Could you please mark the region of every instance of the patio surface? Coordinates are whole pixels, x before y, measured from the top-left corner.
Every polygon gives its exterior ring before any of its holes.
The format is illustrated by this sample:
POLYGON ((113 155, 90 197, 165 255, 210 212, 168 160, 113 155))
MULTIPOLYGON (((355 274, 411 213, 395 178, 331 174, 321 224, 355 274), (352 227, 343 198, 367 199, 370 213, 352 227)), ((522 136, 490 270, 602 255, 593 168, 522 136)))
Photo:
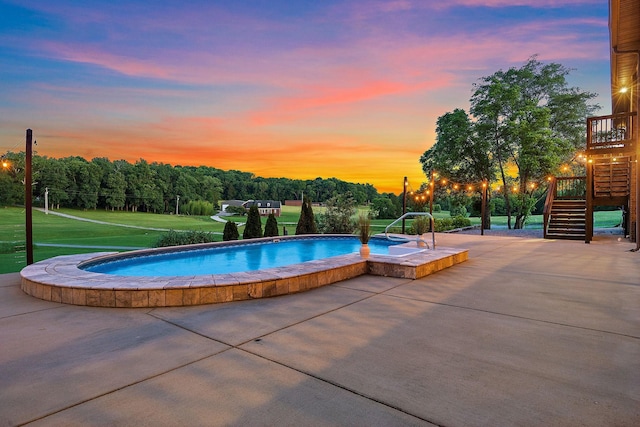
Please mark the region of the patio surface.
POLYGON ((365 275, 302 293, 270 298, 201 306, 162 308, 103 308, 67 305, 33 298, 20 291, 20 274, 0 275, 0 426, 19 425, 351 425, 374 426, 417 425, 468 426, 640 426, 640 254, 628 251, 636 246, 615 236, 597 236, 592 243, 524 238, 444 234, 436 236, 440 246, 469 249, 469 261, 416 280, 365 275))

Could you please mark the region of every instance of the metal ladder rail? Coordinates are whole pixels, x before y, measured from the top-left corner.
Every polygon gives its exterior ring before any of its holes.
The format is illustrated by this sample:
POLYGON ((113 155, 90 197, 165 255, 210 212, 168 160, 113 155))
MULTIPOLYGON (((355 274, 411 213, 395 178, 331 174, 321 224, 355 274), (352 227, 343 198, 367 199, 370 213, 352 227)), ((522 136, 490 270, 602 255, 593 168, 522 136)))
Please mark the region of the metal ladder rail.
MULTIPOLYGON (((432 244, 431 249, 435 250, 436 246, 435 241, 435 228, 434 217, 430 213, 424 212, 407 212, 397 219, 395 220, 385 228, 385 239, 392 241, 400 241, 407 242, 414 241, 414 239, 404 238, 406 237, 391 236, 388 231, 392 227, 398 222, 409 217, 425 216, 429 217, 430 221, 430 226, 432 237, 432 244)), ((424 242, 428 248, 428 243, 419 235, 415 240, 417 243, 424 242)))

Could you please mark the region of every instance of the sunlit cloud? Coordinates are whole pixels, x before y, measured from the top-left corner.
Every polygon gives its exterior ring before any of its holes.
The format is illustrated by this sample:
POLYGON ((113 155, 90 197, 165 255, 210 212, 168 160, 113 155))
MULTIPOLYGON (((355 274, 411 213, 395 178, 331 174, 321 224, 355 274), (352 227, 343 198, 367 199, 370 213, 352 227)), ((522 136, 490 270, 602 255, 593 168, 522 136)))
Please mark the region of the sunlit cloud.
POLYGON ((581 88, 607 93, 609 52, 606 7, 600 0, 454 0, 441 2, 415 0, 272 3, 269 8, 248 7, 242 2, 162 2, 156 5, 134 1, 122 3, 23 0, 3 3, 36 13, 38 19, 28 31, 0 29, 0 54, 20 69, 0 68, 0 150, 21 137, 25 127, 33 127, 40 135, 39 151, 44 155, 123 158, 193 165, 204 164, 218 168, 247 170, 258 175, 314 178, 320 176, 373 183, 381 190, 395 189, 403 174, 415 181, 423 179, 418 157, 433 144, 437 117, 455 108, 467 108, 473 82, 496 71, 520 65, 533 55, 577 69, 581 88))

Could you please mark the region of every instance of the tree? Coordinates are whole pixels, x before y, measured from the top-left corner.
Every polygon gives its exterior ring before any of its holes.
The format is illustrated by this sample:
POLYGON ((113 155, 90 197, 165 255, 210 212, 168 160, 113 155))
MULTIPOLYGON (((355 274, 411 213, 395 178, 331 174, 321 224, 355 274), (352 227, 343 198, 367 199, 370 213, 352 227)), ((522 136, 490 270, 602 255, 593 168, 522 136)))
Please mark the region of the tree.
POLYGON ((297 224, 296 231, 295 235, 308 234, 314 234, 318 233, 312 208, 310 199, 305 197, 302 202, 301 215, 297 224))
POLYGON ((356 202, 349 191, 345 194, 339 194, 326 201, 326 208, 325 213, 319 216, 319 228, 322 233, 349 234, 353 233, 357 227, 354 217, 356 213, 356 202))
MULTIPOLYGON (((423 154, 420 160, 426 175, 430 177, 436 172, 440 178, 453 182, 469 183, 490 182, 495 178, 495 171, 490 152, 490 148, 484 139, 478 138, 474 128, 474 123, 463 109, 455 109, 454 111, 438 117, 436 131, 437 139, 435 144, 423 154)), ((488 212, 485 221, 486 228, 490 228, 490 216, 488 212)))
POLYGON ((100 167, 93 163, 89 163, 84 159, 80 157, 71 157, 66 159, 68 178, 70 184, 71 199, 73 206, 83 209, 95 209, 97 206, 99 190, 102 179, 102 171, 100 167))
POLYGON ((119 171, 112 171, 106 179, 106 188, 104 191, 106 195, 105 200, 106 207, 112 210, 116 209, 120 210, 125 206, 126 198, 126 191, 127 185, 125 177, 123 173, 119 171))
POLYGON ((399 212, 393 202, 389 197, 377 197, 372 200, 370 209, 373 214, 372 216, 375 218, 386 219, 393 219, 398 218, 401 214, 401 209, 399 212))
POLYGON ((534 56, 522 67, 499 71, 490 76, 481 78, 479 83, 473 85, 474 92, 470 100, 470 118, 461 108, 445 114, 438 119, 436 144, 421 157, 424 172, 430 173, 433 169, 453 181, 477 183, 485 179, 490 182, 498 172, 504 197, 508 224, 510 229, 512 212, 516 213, 515 228, 522 228, 535 203, 536 182, 540 182, 563 162, 572 157, 577 149, 584 144, 586 117, 592 114, 600 107, 587 103, 597 95, 568 86, 566 78, 570 70, 557 63, 543 64, 534 56), (509 184, 512 177, 516 182, 515 200, 508 196, 515 186, 509 184), (516 171, 513 178, 511 169, 516 171))
POLYGON ((247 218, 247 220, 243 234, 243 239, 259 238, 263 236, 261 220, 258 208, 255 204, 250 207, 247 218))
POLYGON ((522 228, 535 203, 533 193, 536 189, 535 183, 554 171, 560 164, 573 156, 576 150, 584 145, 586 117, 592 115, 600 106, 588 104, 597 94, 582 91, 578 88, 568 86, 567 77, 571 71, 558 63, 542 64, 534 56, 522 67, 496 72, 491 76, 482 78, 475 86, 471 101, 471 113, 475 116, 477 133, 492 149, 492 155, 499 168, 506 205, 509 227, 511 227, 511 208, 507 192, 513 187, 507 186, 508 176, 507 169, 513 166, 517 171, 517 190, 515 203, 516 215, 515 228, 522 228))
POLYGON ((279 230, 277 221, 275 215, 272 213, 270 213, 265 224, 264 237, 274 237, 279 236, 279 230))
POLYGON ((58 160, 45 157, 35 165, 40 171, 40 177, 37 184, 38 190, 38 194, 44 194, 48 189, 48 200, 50 208, 60 208, 60 205, 65 203, 69 198, 67 191, 69 184, 65 162, 58 160))
POLYGON ((238 228, 236 223, 232 221, 227 221, 224 228, 223 233, 223 241, 238 240, 239 236, 238 228))

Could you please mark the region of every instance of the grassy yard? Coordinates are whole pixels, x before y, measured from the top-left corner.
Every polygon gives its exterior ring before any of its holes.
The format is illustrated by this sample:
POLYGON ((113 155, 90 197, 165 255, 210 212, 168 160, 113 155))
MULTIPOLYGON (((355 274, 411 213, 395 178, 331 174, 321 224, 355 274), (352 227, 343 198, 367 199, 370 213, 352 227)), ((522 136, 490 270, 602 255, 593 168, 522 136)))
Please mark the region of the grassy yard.
MULTIPOLYGON (((164 232, 160 231, 134 228, 81 221, 33 210, 33 219, 34 260, 38 261, 55 256, 110 250, 95 248, 102 246, 127 247, 152 247, 164 232), (50 247, 41 244, 89 246, 89 248, 56 246, 50 247)), ((77 217, 109 223, 160 229, 191 230, 222 233, 225 225, 208 217, 164 215, 141 213, 101 211, 85 211, 64 209, 59 212, 77 217)), ((15 246, 24 246, 25 233, 24 218, 24 209, 12 207, 0 208, 0 274, 20 271, 26 264, 26 257, 24 251, 14 251, 15 246)), ((281 235, 283 226, 287 228, 288 234, 294 234, 301 208, 284 206, 282 215, 278 220, 281 235)), ((595 213, 595 228, 613 227, 621 222, 621 211, 604 211, 595 213)), ((393 220, 373 220, 372 227, 374 232, 383 232, 385 228, 393 220)), ((542 216, 531 216, 527 224, 527 228, 542 228, 542 216)), ((506 217, 492 217, 492 227, 506 227, 506 217)), ((449 216, 449 212, 438 212, 433 215, 437 218, 445 218, 449 216)), ((246 217, 227 217, 238 223, 245 223, 246 217)), ((473 225, 480 225, 480 218, 470 218, 473 225)), ((323 208, 314 207, 314 213, 321 213, 323 208)), ((267 219, 263 217, 263 226, 267 219)))

